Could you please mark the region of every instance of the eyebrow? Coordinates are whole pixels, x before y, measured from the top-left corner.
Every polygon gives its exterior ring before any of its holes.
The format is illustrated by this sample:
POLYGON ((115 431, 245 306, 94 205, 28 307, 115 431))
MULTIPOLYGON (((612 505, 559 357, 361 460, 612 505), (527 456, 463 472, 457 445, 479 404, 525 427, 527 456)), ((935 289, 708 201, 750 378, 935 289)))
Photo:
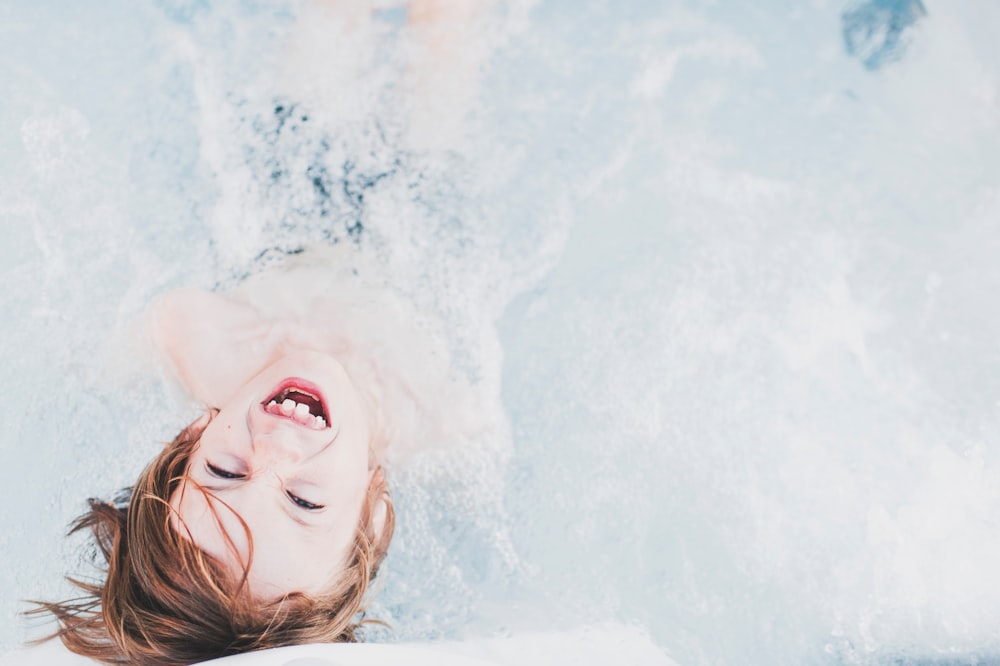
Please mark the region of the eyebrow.
POLYGON ((215 493, 223 491, 232 487, 229 485, 206 484, 194 478, 194 482, 201 491, 208 491, 212 498, 222 502, 221 498, 216 497, 215 493))

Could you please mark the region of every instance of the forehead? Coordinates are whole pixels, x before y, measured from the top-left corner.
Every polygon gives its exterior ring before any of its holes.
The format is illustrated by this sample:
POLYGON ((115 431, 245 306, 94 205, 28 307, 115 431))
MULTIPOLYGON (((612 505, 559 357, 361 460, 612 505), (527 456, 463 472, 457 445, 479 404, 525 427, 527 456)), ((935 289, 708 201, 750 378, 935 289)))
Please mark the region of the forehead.
POLYGON ((220 562, 234 580, 241 580, 248 565, 247 579, 253 594, 263 598, 276 598, 295 592, 317 595, 327 590, 344 570, 353 541, 354 529, 345 529, 340 525, 303 525, 277 512, 259 511, 245 501, 246 492, 227 493, 224 499, 188 480, 183 480, 170 496, 171 527, 184 538, 189 539, 207 555, 220 562))

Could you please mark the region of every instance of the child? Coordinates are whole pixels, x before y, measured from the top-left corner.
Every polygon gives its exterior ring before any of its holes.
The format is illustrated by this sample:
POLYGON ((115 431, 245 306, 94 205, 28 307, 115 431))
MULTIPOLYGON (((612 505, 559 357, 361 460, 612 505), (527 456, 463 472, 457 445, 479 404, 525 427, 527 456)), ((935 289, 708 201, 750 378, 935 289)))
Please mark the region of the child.
POLYGON ((149 464, 121 503, 90 500, 90 509, 72 528, 90 531, 106 563, 107 577, 101 584, 76 583, 86 596, 63 603, 41 603, 35 613, 51 612, 61 625, 58 635, 71 651, 110 663, 181 664, 294 643, 355 641, 368 588, 385 556, 393 533, 394 514, 382 465, 409 456, 424 443, 446 441, 448 431, 475 423, 468 386, 452 377, 440 340, 406 303, 389 290, 363 281, 343 258, 331 251, 300 258, 295 266, 253 276, 228 295, 181 289, 158 299, 146 319, 150 339, 182 387, 206 406, 208 413, 187 427, 149 464))

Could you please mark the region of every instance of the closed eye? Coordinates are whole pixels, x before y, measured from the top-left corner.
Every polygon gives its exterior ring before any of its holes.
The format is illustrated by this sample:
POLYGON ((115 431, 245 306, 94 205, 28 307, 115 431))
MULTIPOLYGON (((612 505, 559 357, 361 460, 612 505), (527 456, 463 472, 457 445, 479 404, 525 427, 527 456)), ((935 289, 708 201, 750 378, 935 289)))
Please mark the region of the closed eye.
POLYGON ((287 495, 292 502, 304 509, 312 511, 325 508, 325 505, 314 504, 296 496, 290 492, 286 492, 287 495))
POLYGON ((246 478, 244 474, 231 472, 227 470, 212 464, 206 461, 206 467, 213 476, 223 479, 239 479, 246 478))

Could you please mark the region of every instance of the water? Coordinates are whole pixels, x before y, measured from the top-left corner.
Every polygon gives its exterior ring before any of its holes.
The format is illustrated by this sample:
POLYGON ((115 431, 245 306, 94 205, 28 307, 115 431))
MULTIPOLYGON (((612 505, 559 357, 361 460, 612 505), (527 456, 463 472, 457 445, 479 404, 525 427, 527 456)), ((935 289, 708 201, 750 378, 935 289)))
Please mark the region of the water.
POLYGON ((991 304, 1000 285, 1000 62, 992 45, 1000 13, 991 3, 867 2, 758 3, 513 1, 497 5, 475 42, 484 52, 479 92, 461 132, 425 143, 409 129, 423 120, 405 84, 410 51, 401 8, 390 2, 343 33, 318 20, 296 21, 304 5, 165 1, 80 8, 53 2, 0 6, 0 218, 4 224, 2 320, 2 578, 5 648, 24 637, 17 598, 59 596, 61 573, 82 567, 77 547, 60 536, 87 496, 113 494, 196 410, 139 361, 134 323, 151 296, 176 285, 226 286, 282 255, 314 244, 351 243, 384 263, 387 279, 445 322, 456 363, 506 414, 495 435, 418 461, 395 473, 400 526, 376 612, 395 626, 382 640, 500 636, 611 620, 636 625, 679 664, 792 663, 801 664, 990 663, 1000 659, 1000 577, 993 571, 1000 552, 1000 379, 996 373, 1000 320, 991 304))

